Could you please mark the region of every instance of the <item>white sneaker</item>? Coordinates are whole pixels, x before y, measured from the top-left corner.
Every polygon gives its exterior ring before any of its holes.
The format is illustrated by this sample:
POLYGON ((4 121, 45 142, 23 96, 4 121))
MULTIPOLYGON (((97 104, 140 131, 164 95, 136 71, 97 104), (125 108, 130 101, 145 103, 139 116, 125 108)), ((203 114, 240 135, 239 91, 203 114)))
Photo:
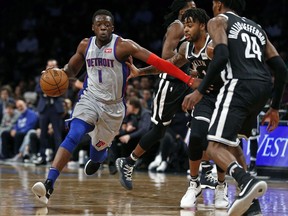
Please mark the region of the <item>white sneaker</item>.
POLYGON ((36 195, 35 196, 38 200, 39 201, 44 204, 47 204, 50 197, 53 192, 52 183, 52 181, 50 180, 46 180, 45 183, 39 182, 35 183, 32 188, 32 192, 36 195))
POLYGON ((228 186, 226 182, 222 185, 217 185, 215 189, 215 208, 228 208, 229 204, 228 195, 228 186))
POLYGON ((161 154, 159 154, 155 157, 154 161, 151 162, 148 167, 148 170, 152 170, 157 168, 160 164, 162 160, 161 154))
POLYGON ((157 172, 165 172, 168 166, 168 163, 166 161, 162 161, 161 163, 156 169, 157 172))
POLYGON ((185 194, 182 198, 180 203, 180 207, 183 208, 192 208, 196 206, 196 202, 197 198, 201 193, 202 191, 201 187, 200 182, 194 182, 190 180, 189 185, 190 185, 187 190, 185 194))

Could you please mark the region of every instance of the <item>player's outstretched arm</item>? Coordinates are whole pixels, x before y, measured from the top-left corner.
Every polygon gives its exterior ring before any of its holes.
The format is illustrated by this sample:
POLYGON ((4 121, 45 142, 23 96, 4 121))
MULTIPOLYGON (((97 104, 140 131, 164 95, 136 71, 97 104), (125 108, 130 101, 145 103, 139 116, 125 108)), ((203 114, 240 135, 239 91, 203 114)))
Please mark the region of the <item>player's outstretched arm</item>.
POLYGON ((193 84, 194 80, 195 79, 186 74, 176 66, 174 65, 170 62, 161 58, 148 50, 142 47, 133 41, 129 40, 123 40, 118 43, 118 52, 116 48, 116 55, 120 57, 126 56, 126 60, 129 55, 130 55, 146 63, 154 66, 159 70, 165 72, 170 75, 186 83, 189 87, 194 88, 196 87, 193 84))
MULTIPOLYGON (((152 75, 156 75, 164 72, 158 69, 154 66, 150 66, 142 68, 136 68, 135 65, 132 64, 131 61, 127 61, 126 64, 127 64, 129 68, 131 73, 129 77, 130 78, 136 77, 139 76, 152 75)), ((181 67, 187 63, 190 62, 185 58, 186 46, 187 43, 183 43, 180 48, 178 53, 174 54, 171 58, 167 59, 173 64, 180 68, 181 67)))

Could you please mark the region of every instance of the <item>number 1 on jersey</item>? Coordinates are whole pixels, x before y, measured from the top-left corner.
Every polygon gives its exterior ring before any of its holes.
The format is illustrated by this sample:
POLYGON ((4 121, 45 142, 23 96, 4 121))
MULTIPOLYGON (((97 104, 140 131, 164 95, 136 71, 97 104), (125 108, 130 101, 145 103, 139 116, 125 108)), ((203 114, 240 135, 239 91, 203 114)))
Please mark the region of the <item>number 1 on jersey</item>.
POLYGON ((102 83, 102 70, 98 70, 98 75, 99 83, 102 83))

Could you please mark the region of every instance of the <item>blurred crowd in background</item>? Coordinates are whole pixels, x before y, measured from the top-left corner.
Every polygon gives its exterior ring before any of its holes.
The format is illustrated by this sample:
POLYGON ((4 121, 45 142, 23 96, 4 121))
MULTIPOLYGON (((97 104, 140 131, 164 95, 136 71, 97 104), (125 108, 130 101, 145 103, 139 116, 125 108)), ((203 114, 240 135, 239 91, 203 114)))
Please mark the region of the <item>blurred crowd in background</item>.
MULTIPOLYGON (((168 7, 172 1, 162 0, 155 1, 113 0, 84 1, 70 0, 30 0, 25 2, 14 0, 6 1, 0 0, 0 65, 0 85, 11 83, 14 89, 22 80, 28 84, 35 81, 35 78, 42 70, 48 58, 56 58, 62 67, 68 60, 75 50, 80 40, 94 34, 91 30, 91 18, 96 9, 103 8, 110 10, 115 16, 115 32, 125 38, 133 39, 144 47, 160 55, 161 53, 162 40, 165 30, 162 25, 164 21, 164 15, 169 11, 168 7)), ((288 42, 287 37, 288 22, 285 15, 288 11, 288 2, 284 0, 279 0, 275 1, 269 0, 255 0, 251 1, 247 1, 246 11, 244 15, 260 23, 286 62, 288 62, 287 53, 288 42)), ((212 18, 212 4, 211 0, 195 0, 198 7, 204 8, 212 18)))

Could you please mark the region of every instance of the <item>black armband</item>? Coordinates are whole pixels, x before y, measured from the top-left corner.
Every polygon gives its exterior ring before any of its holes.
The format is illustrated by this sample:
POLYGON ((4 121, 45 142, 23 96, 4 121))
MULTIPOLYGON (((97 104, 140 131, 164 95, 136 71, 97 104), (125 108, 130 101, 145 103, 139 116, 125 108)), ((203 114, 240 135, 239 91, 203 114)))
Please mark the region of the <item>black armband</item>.
POLYGON ((198 88, 198 90, 201 94, 205 94, 206 91, 209 86, 214 79, 225 67, 229 59, 229 53, 228 46, 224 44, 218 44, 214 49, 213 54, 214 52, 214 56, 209 65, 207 70, 206 75, 202 81, 198 88))
POLYGON ((273 70, 275 79, 274 80, 274 87, 271 106, 274 109, 279 109, 283 94, 286 82, 287 76, 288 73, 287 68, 283 60, 280 56, 276 56, 271 58, 266 61, 267 65, 273 70))

